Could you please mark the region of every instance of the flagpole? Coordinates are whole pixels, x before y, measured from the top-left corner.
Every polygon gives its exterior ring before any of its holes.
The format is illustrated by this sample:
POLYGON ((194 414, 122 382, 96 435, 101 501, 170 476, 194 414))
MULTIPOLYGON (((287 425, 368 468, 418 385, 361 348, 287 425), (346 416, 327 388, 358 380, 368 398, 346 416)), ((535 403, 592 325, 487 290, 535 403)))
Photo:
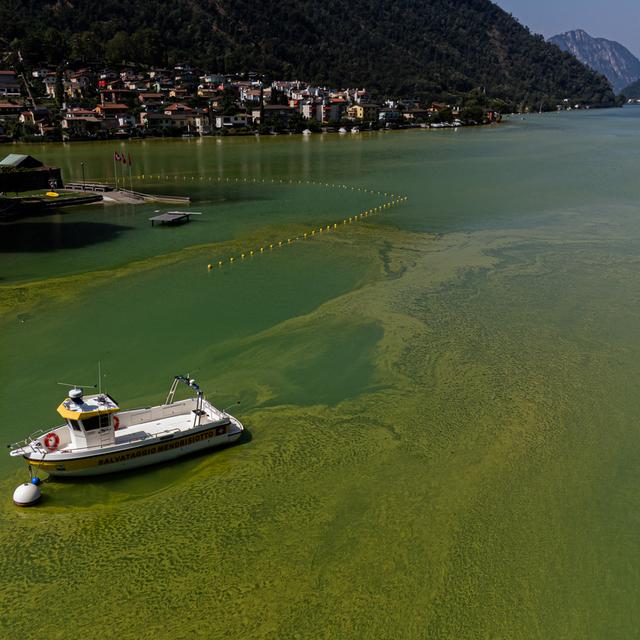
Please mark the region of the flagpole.
POLYGON ((117 171, 116 160, 115 151, 113 155, 114 171, 114 175, 116 191, 118 188, 118 182, 117 171))
POLYGON ((132 182, 132 167, 131 156, 129 153, 128 158, 129 171, 130 183, 130 190, 133 191, 132 182))

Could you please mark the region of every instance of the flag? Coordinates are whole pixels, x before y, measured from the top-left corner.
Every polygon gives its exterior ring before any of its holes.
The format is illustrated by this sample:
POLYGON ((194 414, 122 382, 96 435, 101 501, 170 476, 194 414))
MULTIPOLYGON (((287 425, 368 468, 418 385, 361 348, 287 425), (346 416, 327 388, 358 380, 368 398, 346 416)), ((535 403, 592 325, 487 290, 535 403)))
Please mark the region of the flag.
POLYGON ((126 153, 122 153, 121 157, 122 163, 126 165, 127 163, 126 153))
POLYGON ((117 152, 118 151, 114 152, 114 161, 118 161, 117 162, 121 161, 121 157, 119 153, 117 152))
POLYGON ((128 162, 129 166, 132 166, 132 161, 131 156, 132 155, 128 154, 128 162))

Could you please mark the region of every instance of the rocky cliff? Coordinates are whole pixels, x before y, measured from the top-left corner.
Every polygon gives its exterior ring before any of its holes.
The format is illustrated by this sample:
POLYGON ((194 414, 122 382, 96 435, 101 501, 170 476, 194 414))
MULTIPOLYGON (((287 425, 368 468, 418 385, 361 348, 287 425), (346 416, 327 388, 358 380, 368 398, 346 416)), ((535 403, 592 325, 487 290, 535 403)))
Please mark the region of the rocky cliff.
POLYGON ((557 45, 561 50, 569 52, 586 65, 605 76, 610 82, 617 94, 624 88, 640 78, 640 61, 626 48, 620 43, 602 38, 595 38, 582 30, 575 30, 551 37, 550 42, 557 45))

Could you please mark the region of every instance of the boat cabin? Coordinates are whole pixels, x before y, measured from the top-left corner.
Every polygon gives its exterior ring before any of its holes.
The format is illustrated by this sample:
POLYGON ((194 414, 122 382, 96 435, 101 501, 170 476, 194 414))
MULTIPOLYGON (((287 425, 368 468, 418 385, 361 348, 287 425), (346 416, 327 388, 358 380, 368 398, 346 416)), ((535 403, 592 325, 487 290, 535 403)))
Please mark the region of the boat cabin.
POLYGON ((118 417, 113 415, 120 410, 115 400, 105 393, 84 397, 82 389, 74 388, 69 391, 69 396, 59 406, 57 411, 66 420, 69 430, 71 448, 97 447, 115 443, 115 431, 118 427, 118 417))

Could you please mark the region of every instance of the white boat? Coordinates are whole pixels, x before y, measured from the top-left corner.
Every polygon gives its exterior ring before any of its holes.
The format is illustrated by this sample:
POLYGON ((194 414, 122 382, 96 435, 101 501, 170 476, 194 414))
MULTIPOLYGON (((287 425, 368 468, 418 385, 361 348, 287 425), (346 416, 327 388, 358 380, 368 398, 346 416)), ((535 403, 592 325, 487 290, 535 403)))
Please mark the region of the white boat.
POLYGON ((307 136, 312 134, 311 130, 307 129, 306 129, 302 131, 302 135, 303 135, 307 136))
POLYGON ((354 134, 361 132, 359 131, 361 130, 357 127, 354 127, 351 129, 351 133, 354 134))
POLYGON ((57 410, 66 423, 45 433, 41 431, 33 434, 21 442, 11 445, 10 455, 24 458, 33 469, 44 471, 52 476, 85 476, 111 473, 168 461, 195 451, 228 444, 237 440, 244 430, 240 421, 223 410, 219 410, 208 401, 194 380, 176 375, 164 404, 151 407, 122 411, 114 399, 105 392, 85 397, 81 387, 71 388, 68 395, 57 410), (195 397, 174 401, 177 386, 181 381, 195 391, 195 397))
POLYGON ((342 127, 339 129, 339 133, 342 134, 346 134, 347 132, 346 128, 342 127))

